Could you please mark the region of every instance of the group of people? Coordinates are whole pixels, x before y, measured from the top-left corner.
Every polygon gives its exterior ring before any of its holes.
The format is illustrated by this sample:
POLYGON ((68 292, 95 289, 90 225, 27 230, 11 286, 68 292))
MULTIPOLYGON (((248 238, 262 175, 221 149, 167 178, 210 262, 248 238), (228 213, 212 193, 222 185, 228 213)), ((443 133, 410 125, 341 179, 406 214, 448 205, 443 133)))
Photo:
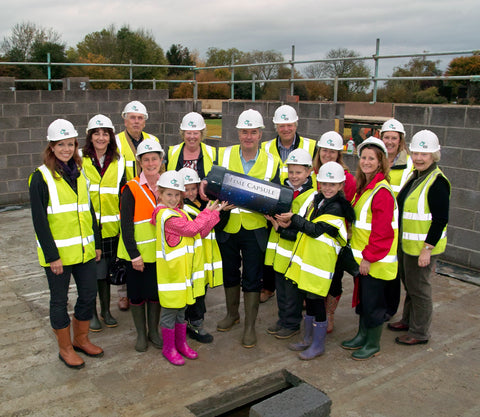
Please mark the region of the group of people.
POLYGON ((288 346, 305 361, 324 354, 326 334, 333 330, 334 314, 342 293, 342 278, 345 270, 354 276, 353 304, 360 317, 357 336, 340 344, 360 361, 378 354, 383 324, 396 314, 400 298, 400 281, 407 292, 401 321, 387 324, 390 330, 407 332, 396 339, 397 343, 410 345, 428 343, 432 309, 430 278, 436 256, 445 250, 450 184, 437 165, 441 148, 434 132, 423 130, 413 136, 407 153, 403 125, 393 118, 382 125, 381 139, 370 137, 358 146, 359 164, 354 177, 342 161, 343 139, 336 131, 325 132, 318 142, 298 135, 298 116, 293 106, 281 105, 273 117, 277 137, 262 143, 263 117, 256 109, 241 112, 236 125, 240 144, 217 149, 202 142, 206 135, 206 124, 200 113, 185 114, 180 126, 181 143, 164 150, 156 137, 144 132, 148 114, 144 104, 133 100, 122 113, 126 129, 117 135, 110 118, 99 114, 89 120, 84 148, 79 151, 78 134, 71 122, 59 118, 48 126, 44 163, 28 179, 40 263, 45 269, 50 291, 50 321, 58 342, 60 359, 69 367, 80 369, 85 365, 77 351, 91 357, 103 357, 103 350, 90 341, 87 333, 118 325, 111 313, 108 271, 118 257, 126 262, 126 287, 119 290, 120 309, 130 309, 137 335, 135 349, 143 353, 151 342, 171 364, 182 365, 199 354, 187 344, 187 335, 201 343, 211 343, 214 337, 204 328, 206 288, 224 284, 226 316, 216 324, 217 331, 227 332, 240 321, 240 296, 243 291, 244 308, 242 346, 249 348, 256 346, 256 321, 260 303, 276 293, 279 319, 265 330, 280 340, 298 335, 303 321, 304 337, 288 346), (269 216, 223 201, 208 201, 206 178, 213 165, 290 188, 294 196, 290 211, 269 216), (72 319, 73 339, 67 307, 68 287, 73 274, 78 294, 72 319), (97 292, 100 303, 100 316, 96 308, 97 292))

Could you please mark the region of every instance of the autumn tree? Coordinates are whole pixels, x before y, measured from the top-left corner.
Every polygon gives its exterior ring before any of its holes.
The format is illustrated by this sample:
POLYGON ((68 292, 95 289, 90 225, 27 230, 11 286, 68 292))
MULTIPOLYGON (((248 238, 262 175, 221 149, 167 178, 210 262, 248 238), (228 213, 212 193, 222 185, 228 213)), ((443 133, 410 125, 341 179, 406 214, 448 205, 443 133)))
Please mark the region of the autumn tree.
MULTIPOLYGON (((363 60, 353 59, 360 56, 357 52, 343 48, 329 50, 325 58, 334 60, 310 65, 305 68, 304 72, 307 78, 366 78, 371 76, 371 72, 369 68, 363 60)), ((338 83, 338 100, 350 100, 354 98, 356 94, 365 93, 367 89, 370 85, 370 81, 340 81, 338 83)), ((333 97, 333 85, 332 90, 331 97, 333 97)))
MULTIPOLYGON (((471 56, 467 57, 458 57, 453 59, 449 64, 446 71, 446 75, 451 76, 463 76, 467 75, 474 76, 480 76, 480 51, 478 51, 471 56)), ((464 102, 466 104, 476 104, 480 103, 480 81, 475 81, 466 80, 462 81, 451 81, 449 82, 460 102, 464 102)))

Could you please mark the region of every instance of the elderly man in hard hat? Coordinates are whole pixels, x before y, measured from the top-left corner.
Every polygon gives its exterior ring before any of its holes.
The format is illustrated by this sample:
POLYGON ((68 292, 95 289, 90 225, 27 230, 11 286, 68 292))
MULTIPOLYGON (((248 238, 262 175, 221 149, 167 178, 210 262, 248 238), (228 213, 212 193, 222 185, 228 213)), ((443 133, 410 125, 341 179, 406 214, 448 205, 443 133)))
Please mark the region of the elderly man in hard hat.
MULTIPOLYGON (((299 119, 296 111, 291 105, 282 105, 275 110, 273 121, 277 134, 276 138, 262 143, 262 149, 271 154, 277 157, 281 160, 281 167, 280 178, 282 185, 288 176, 288 168, 286 161, 289 154, 296 149, 305 149, 313 158, 316 148, 316 141, 312 139, 304 138, 297 133, 298 121, 299 119)), ((261 294, 261 302, 265 302, 274 295, 275 289, 275 280, 272 268, 266 267, 264 275, 264 285, 261 294)), ((313 186, 316 187, 315 174, 312 172, 313 186)))
MULTIPOLYGON (((227 313, 224 319, 217 323, 217 331, 228 331, 240 320, 239 309, 241 286, 244 294, 244 303, 245 317, 242 344, 245 348, 250 348, 256 345, 255 323, 258 311, 262 282, 264 258, 268 237, 267 221, 262 214, 243 209, 234 208, 230 213, 228 221, 223 230, 217 232, 217 239, 221 252, 223 263, 223 271, 227 313)), ((259 179, 279 183, 279 170, 280 160, 276 157, 263 151, 260 147, 260 143, 264 126, 261 114, 257 111, 249 109, 241 113, 236 126, 240 143, 241 144, 219 149, 218 164, 230 170, 259 179)))
MULTIPOLYGON (((126 175, 126 181, 129 181, 140 174, 141 169, 136 158, 137 149, 139 144, 145 139, 152 139, 159 142, 157 137, 143 131, 145 127, 148 114, 145 105, 138 101, 130 101, 124 108, 121 115, 124 120, 125 130, 116 135, 117 145, 125 161, 126 167, 125 171, 126 175)), ((125 311, 129 309, 129 303, 126 290, 126 284, 118 287, 118 293, 119 297, 118 306, 120 310, 125 311)))

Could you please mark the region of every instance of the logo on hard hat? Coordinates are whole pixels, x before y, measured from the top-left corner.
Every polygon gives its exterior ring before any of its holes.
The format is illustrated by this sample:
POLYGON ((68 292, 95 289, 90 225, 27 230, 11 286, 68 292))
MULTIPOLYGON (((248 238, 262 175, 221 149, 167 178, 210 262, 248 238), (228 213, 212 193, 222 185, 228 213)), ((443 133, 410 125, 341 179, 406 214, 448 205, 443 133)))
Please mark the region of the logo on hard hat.
POLYGON ((419 147, 421 147, 425 149, 429 148, 428 147, 428 145, 424 142, 426 141, 422 141, 419 143, 419 147))
POLYGON ((99 120, 96 120, 95 124, 98 126, 103 126, 103 125, 102 121, 98 119, 99 120))
POLYGON ((147 144, 145 144, 145 149, 148 150, 152 150, 153 149, 151 145, 147 144))
POLYGON ((132 105, 132 110, 134 111, 138 111, 138 109, 136 105, 132 105))
POLYGON ((65 136, 70 134, 69 133, 66 129, 61 129, 60 132, 60 134, 65 136))
POLYGON ((286 114, 282 114, 281 117, 281 119, 288 121, 289 119, 287 115, 286 114))
POLYGON ((196 128, 194 127, 197 127, 194 121, 190 121, 188 124, 188 126, 196 128))
POLYGON ((295 155, 291 155, 290 157, 290 161, 294 162, 298 162, 298 160, 295 155))
POLYGON ((326 175, 327 178, 333 179, 336 177, 330 172, 329 171, 326 175))
POLYGON ((193 179, 190 175, 186 175, 185 178, 186 181, 193 181, 193 179))
POLYGON ((247 126, 252 126, 253 125, 249 120, 245 120, 244 124, 247 126))
POLYGON ((173 186, 179 188, 180 186, 180 185, 176 179, 172 179, 170 182, 173 186))
POLYGON ((327 145, 328 144, 332 146, 334 146, 334 141, 332 139, 328 139, 327 141, 327 145))
POLYGON ((395 126, 392 122, 389 126, 389 128, 395 129, 395 126))

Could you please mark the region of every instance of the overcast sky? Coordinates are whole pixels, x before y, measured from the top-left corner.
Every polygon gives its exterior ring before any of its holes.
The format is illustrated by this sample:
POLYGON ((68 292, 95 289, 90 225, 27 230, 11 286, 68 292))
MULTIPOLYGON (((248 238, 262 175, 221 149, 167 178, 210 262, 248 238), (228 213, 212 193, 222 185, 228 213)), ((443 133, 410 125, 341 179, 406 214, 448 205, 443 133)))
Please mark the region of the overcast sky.
MULTIPOLYGON (((455 51, 480 49, 479 19, 480 15, 480 0, 398 0, 394 1, 378 0, 338 0, 334 1, 316 0, 243 0, 238 1, 218 0, 191 1, 187 0, 145 0, 141 1, 123 0, 24 0, 14 1, 0 0, 2 18, 0 25, 0 40, 9 35, 13 25, 22 22, 32 22, 39 26, 53 29, 59 33, 68 47, 75 46, 89 33, 99 31, 113 23, 118 29, 126 24, 133 30, 141 28, 151 30, 157 42, 166 52, 173 43, 179 43, 198 52, 202 59, 209 47, 228 49, 234 47, 244 51, 273 49, 282 53, 287 61, 291 56, 291 46, 295 44, 296 60, 323 58, 330 49, 341 47, 354 50, 363 55, 374 55, 376 38, 380 38, 380 53, 384 55, 408 53, 455 51)), ((407 61, 395 59, 379 65, 382 75, 391 75, 386 70, 407 61)), ((442 58, 441 70, 454 57, 442 58)))

